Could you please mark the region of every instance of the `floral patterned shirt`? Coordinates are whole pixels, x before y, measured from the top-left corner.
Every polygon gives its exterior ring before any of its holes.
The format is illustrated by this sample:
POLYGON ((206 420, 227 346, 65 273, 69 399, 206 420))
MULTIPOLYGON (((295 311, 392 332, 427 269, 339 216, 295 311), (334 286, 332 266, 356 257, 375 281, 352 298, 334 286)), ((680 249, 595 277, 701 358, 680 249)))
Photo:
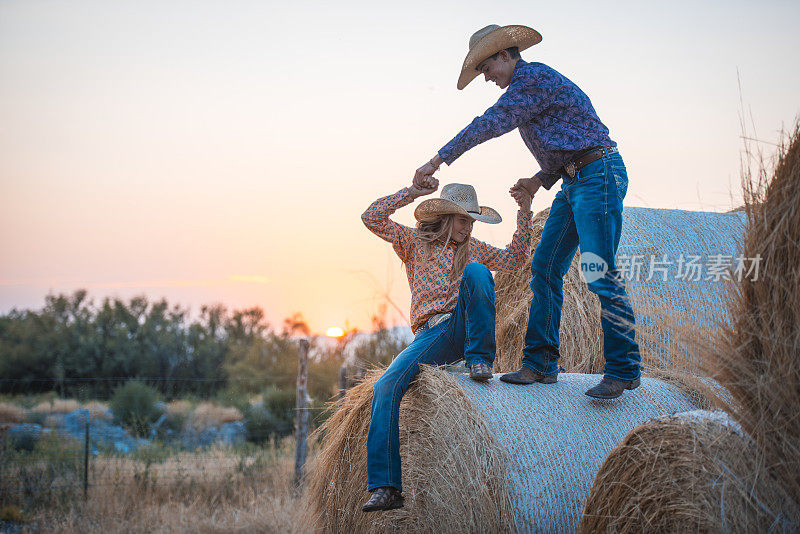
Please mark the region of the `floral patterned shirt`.
MULTIPOLYGON (((414 333, 433 315, 452 311, 456 307, 461 279, 450 280, 456 244, 452 242, 446 247, 440 243, 432 244, 430 257, 425 255, 422 240, 418 238, 416 229, 392 221, 389 216, 399 208, 410 204, 414 199, 409 188, 404 188, 396 193, 379 199, 372 203, 362 215, 362 220, 369 230, 392 244, 395 251, 405 264, 411 293, 410 317, 414 333)), ((519 211, 517 217, 517 228, 510 243, 502 250, 474 238, 470 238, 469 262, 480 262, 493 271, 511 271, 527 266, 532 236, 532 213, 519 211)))
POLYGON ((482 115, 476 118, 441 149, 437 152, 444 162, 450 165, 463 153, 481 143, 518 128, 524 142, 536 159, 542 170, 540 177, 547 190, 561 177, 561 167, 573 158, 576 152, 596 147, 615 147, 617 143, 610 139, 607 127, 601 122, 588 97, 577 85, 549 66, 535 62, 529 63, 519 59, 515 66, 511 82, 499 100, 482 115))

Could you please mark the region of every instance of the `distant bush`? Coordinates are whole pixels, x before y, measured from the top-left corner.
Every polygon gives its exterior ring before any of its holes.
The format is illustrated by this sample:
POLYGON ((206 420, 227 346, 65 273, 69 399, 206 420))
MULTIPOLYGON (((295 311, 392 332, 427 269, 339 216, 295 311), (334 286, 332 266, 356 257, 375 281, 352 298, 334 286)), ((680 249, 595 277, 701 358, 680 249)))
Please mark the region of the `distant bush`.
POLYGON ((259 443, 263 442, 271 437, 276 441, 281 438, 292 433, 294 429, 296 402, 296 395, 295 391, 273 388, 268 388, 262 395, 261 403, 245 407, 244 423, 248 433, 248 440, 259 443))
POLYGON ((42 426, 35 424, 22 424, 8 431, 7 436, 7 444, 11 450, 21 452, 32 452, 39 440, 42 434, 42 426))
POLYGON ((203 430, 212 427, 217 427, 229 422, 241 421, 243 417, 241 413, 237 408, 220 406, 209 402, 201 402, 197 406, 187 422, 194 430, 203 430))
POLYGON ((82 405, 81 407, 89 412, 91 419, 94 420, 100 419, 103 420, 110 420, 111 416, 109 413, 109 406, 105 403, 97 401, 91 401, 82 405))
POLYGON ((25 421, 26 417, 25 410, 22 408, 14 404, 4 402, 0 402, 0 423, 20 423, 25 421))
POLYGON ((41 413, 46 415, 57 414, 63 414, 72 412, 81 407, 75 399, 52 399, 48 401, 44 401, 35 406, 32 411, 41 413))
POLYGON ((150 426, 162 414, 158 408, 158 394, 156 390, 140 382, 134 381, 129 381, 115 390, 111 401, 111 409, 117 421, 136 435, 146 437, 149 432, 150 426))
POLYGON ((3 500, 2 504, 16 506, 29 510, 44 508, 55 508, 70 501, 81 493, 75 489, 80 487, 82 467, 82 447, 77 441, 59 436, 54 433, 47 434, 43 432, 22 447, 5 449, 0 460, 0 496, 3 500))

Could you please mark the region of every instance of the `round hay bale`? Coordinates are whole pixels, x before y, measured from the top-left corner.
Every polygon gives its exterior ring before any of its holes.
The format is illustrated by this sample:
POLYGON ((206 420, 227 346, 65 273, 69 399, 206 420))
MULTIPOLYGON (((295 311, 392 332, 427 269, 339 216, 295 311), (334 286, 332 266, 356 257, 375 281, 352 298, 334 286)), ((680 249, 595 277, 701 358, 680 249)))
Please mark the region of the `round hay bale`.
POLYGON ((792 532, 798 529, 792 518, 796 518, 786 494, 765 470, 750 438, 723 412, 694 411, 661 418, 635 428, 608 457, 598 472, 585 506, 579 531, 586 534, 600 532, 632 533, 645 532, 792 532))
POLYGON ((696 408, 687 395, 671 384, 652 378, 644 378, 641 387, 612 402, 594 400, 583 393, 599 381, 599 375, 560 374, 558 384, 517 386, 494 379, 482 384, 470 380, 467 375, 426 367, 401 401, 400 431, 405 507, 396 511, 366 514, 359 509, 366 499, 366 442, 373 385, 380 373, 375 373, 347 393, 336 412, 321 430, 325 438, 309 479, 307 497, 323 532, 384 532, 402 530, 421 532, 574 532, 594 477, 609 452, 636 426, 657 416, 696 408))
MULTIPOLYGON (((623 211, 623 222, 617 262, 626 281, 626 289, 635 313, 637 340, 640 345, 643 369, 651 375, 660 370, 697 371, 697 362, 674 339, 674 332, 709 321, 729 322, 726 300, 728 286, 725 274, 717 275, 713 265, 723 263, 733 267, 742 247, 746 218, 744 212, 718 213, 627 207, 623 211)), ((560 365, 568 372, 602 373, 604 364, 599 300, 588 288, 580 273, 579 254, 576 255, 564 280, 562 318, 560 329, 560 365)), ((510 372, 519 368, 532 293, 530 289, 531 270, 527 267, 513 273, 498 273, 496 278, 497 326, 497 352, 495 372, 510 372)), ((535 215, 532 250, 538 245, 549 209, 535 215)))

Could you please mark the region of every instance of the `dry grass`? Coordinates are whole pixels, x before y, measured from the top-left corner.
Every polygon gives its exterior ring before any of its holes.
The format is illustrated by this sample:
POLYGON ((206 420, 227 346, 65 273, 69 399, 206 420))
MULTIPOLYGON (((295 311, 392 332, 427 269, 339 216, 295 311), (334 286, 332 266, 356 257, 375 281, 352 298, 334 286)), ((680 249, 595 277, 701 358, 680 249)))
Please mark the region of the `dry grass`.
POLYGON ((223 407, 207 402, 201 402, 194 410, 187 420, 187 424, 193 428, 198 429, 208 428, 214 426, 219 426, 225 423, 238 421, 242 421, 242 414, 238 409, 231 407, 223 407))
POLYGON ((60 423, 62 422, 62 418, 55 414, 45 416, 42 426, 49 428, 55 428, 59 427, 60 423))
POLYGON ((777 526, 778 531, 792 530, 786 519, 793 516, 791 501, 775 480, 764 474, 752 442, 736 426, 713 417, 687 417, 683 415, 653 421, 637 427, 610 454, 601 467, 586 503, 579 531, 585 534, 600 532, 630 533, 651 532, 765 532, 777 526))
POLYGON ((166 410, 167 414, 172 416, 174 415, 183 416, 188 415, 192 408, 192 406, 190 402, 183 400, 174 400, 166 404, 166 410))
POLYGON ((745 246, 745 257, 761 257, 759 280, 745 279, 733 297, 732 314, 736 321, 722 338, 727 343, 709 355, 716 379, 730 392, 731 400, 727 408, 754 439, 764 458, 765 467, 774 474, 796 503, 800 503, 800 389, 800 122, 798 122, 787 144, 779 153, 774 166, 767 166, 760 157, 757 171, 751 171, 749 166, 744 168, 745 209, 749 225, 745 246), (769 168, 774 168, 770 178, 769 168))
MULTIPOLYGON (((631 532, 644 530, 695 531, 765 531, 777 528, 790 532, 800 529, 800 366, 800 140, 800 122, 772 167, 758 157, 756 171, 743 165, 743 179, 748 226, 743 255, 749 258, 760 257, 758 278, 746 277, 737 285, 730 284, 727 303, 733 324, 706 319, 688 326, 676 338, 683 350, 698 356, 699 366, 721 386, 712 399, 741 424, 747 439, 705 426, 659 422, 636 428, 610 456, 599 473, 586 506, 583 531, 631 532)), ((674 323, 669 329, 676 333, 678 325, 674 323)))
POLYGON ((21 423, 26 421, 26 411, 22 408, 14 404, 2 402, 0 405, 0 423, 21 423))
POLYGON ((373 386, 382 370, 374 371, 360 384, 350 389, 339 403, 339 408, 318 432, 324 434, 324 442, 309 480, 308 499, 323 532, 506 532, 514 530, 513 513, 508 495, 507 456, 497 445, 478 411, 446 372, 426 366, 403 398, 400 408, 400 450, 406 508, 387 512, 363 514, 360 507, 369 495, 366 490, 366 439, 369 426, 373 386))
POLYGON ((96 401, 91 401, 82 405, 81 408, 86 409, 89 413, 92 420, 101 419, 109 421, 113 419, 113 417, 109 412, 109 408, 108 404, 102 402, 96 401))
POLYGON ((52 399, 54 400, 41 402, 31 409, 31 411, 46 415, 49 414, 64 414, 72 412, 80 408, 80 404, 75 399, 52 399))
POLYGON ((279 452, 245 457, 238 456, 225 449, 213 449, 200 455, 185 453, 159 463, 150 464, 129 458, 98 457, 94 460, 90 474, 91 485, 88 501, 84 504, 79 498, 65 510, 50 508, 32 517, 37 531, 64 533, 78 532, 95 533, 204 532, 274 532, 278 533, 311 532, 301 501, 294 494, 291 484, 293 473, 293 449, 288 440, 279 452))
MULTIPOLYGON (((579 259, 577 253, 564 279, 562 318, 559 332, 561 357, 559 363, 567 372, 602 373, 604 362, 602 351, 602 331, 600 323, 600 306, 598 297, 591 293, 580 275, 579 259)), ((510 372, 520 368, 523 344, 530 306, 533 296, 530 286, 531 280, 530 267, 526 266, 515 272, 499 272, 495 279, 496 292, 497 320, 496 332, 497 352, 494 367, 494 372, 510 372)), ((535 250, 540 240, 550 209, 548 208, 535 215, 533 222, 532 245, 531 251, 535 250)))

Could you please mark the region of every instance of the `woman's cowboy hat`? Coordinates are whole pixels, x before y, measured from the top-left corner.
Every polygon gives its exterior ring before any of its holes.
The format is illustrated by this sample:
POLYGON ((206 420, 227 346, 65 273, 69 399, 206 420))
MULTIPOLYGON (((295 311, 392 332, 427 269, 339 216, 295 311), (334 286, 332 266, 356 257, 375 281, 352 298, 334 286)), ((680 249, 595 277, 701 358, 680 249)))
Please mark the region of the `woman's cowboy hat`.
POLYGON ((464 61, 457 85, 459 91, 467 86, 479 73, 476 68, 480 63, 496 53, 511 47, 518 47, 520 51, 524 50, 542 41, 542 36, 535 30, 526 26, 516 25, 501 26, 493 24, 479 30, 472 35, 469 41, 469 51, 464 61))
POLYGON ((453 183, 443 186, 440 197, 426 200, 419 204, 414 211, 415 218, 420 221, 429 221, 440 215, 453 214, 465 215, 475 220, 492 224, 500 223, 502 219, 498 212, 488 206, 479 206, 475 189, 470 185, 453 183))

